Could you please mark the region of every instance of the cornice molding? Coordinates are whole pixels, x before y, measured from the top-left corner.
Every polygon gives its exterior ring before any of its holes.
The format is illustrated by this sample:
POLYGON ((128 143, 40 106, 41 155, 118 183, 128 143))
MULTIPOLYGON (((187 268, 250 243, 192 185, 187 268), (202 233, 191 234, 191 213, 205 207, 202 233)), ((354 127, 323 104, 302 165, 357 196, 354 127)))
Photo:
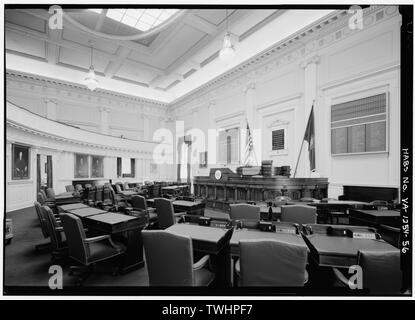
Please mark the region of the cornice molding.
POLYGON ((363 22, 364 26, 363 30, 350 30, 348 23, 350 15, 347 10, 338 11, 304 29, 299 31, 292 36, 276 44, 267 50, 253 57, 244 63, 237 66, 187 94, 177 99, 172 103, 173 109, 179 112, 186 112, 186 106, 189 102, 194 105, 202 101, 210 100, 224 92, 239 86, 244 87, 248 83, 254 81, 258 78, 281 67, 289 64, 305 57, 316 55, 318 51, 346 38, 361 32, 368 28, 385 21, 399 14, 397 6, 370 6, 364 10, 363 22))

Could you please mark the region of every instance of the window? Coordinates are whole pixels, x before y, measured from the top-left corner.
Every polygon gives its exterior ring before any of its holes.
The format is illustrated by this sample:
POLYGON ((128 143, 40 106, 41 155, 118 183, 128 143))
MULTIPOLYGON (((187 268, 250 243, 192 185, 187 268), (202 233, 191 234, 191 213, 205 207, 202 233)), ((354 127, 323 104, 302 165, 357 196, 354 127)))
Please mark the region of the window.
POLYGON ((285 129, 281 129, 277 130, 273 130, 272 133, 272 149, 273 151, 278 150, 283 150, 285 149, 284 130, 285 129))
MULTIPOLYGON (((170 18, 180 10, 177 9, 108 9, 106 16, 111 19, 139 30, 142 31, 146 31, 155 27, 159 25, 170 18)), ((102 9, 88 9, 88 11, 96 13, 101 15, 102 9)))
POLYGON ((387 130, 387 94, 384 93, 368 97, 334 105, 332 105, 331 112, 331 134, 332 154, 362 153, 367 152, 376 152, 387 151, 387 130))
POLYGON ((239 162, 239 128, 232 128, 230 129, 223 130, 219 132, 218 155, 219 163, 224 164, 234 164, 239 162))

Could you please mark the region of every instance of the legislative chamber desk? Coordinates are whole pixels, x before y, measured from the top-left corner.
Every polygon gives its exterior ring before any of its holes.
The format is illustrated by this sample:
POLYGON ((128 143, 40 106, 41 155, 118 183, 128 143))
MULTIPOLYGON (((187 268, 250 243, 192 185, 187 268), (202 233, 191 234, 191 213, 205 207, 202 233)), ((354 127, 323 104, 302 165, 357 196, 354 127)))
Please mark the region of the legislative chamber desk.
POLYGON ((134 269, 139 268, 144 266, 143 251, 143 247, 141 231, 146 225, 146 217, 134 217, 118 213, 114 213, 106 212, 107 213, 98 214, 86 217, 84 220, 89 230, 102 234, 110 234, 115 239, 122 242, 126 245, 126 251, 124 255, 124 260, 121 268, 122 272, 127 272, 134 269))
POLYGON ((72 203, 74 204, 70 204, 62 205, 58 206, 58 209, 62 212, 71 210, 76 209, 88 208, 90 207, 82 203, 72 203))
MULTIPOLYGON (((173 207, 175 212, 186 212, 187 214, 191 214, 204 215, 205 204, 204 202, 196 201, 174 200, 173 203, 173 207)), ((154 203, 154 199, 147 199, 147 204, 152 207, 155 207, 154 203)))
POLYGON ((303 237, 310 250, 311 260, 319 266, 347 268, 357 264, 358 250, 385 251, 400 251, 398 249, 378 237, 373 228, 360 226, 338 225, 333 226, 325 225, 310 224, 305 226, 303 237), (341 235, 345 230, 348 234, 341 235))
POLYGON ((79 195, 77 193, 71 192, 65 192, 55 196, 55 201, 56 205, 62 205, 67 204, 80 203, 81 200, 79 195))
POLYGON ((85 218, 96 215, 100 214, 107 213, 107 211, 96 208, 91 207, 88 207, 84 208, 78 208, 67 210, 68 212, 82 219, 85 218))
POLYGON ((206 200, 206 206, 226 211, 230 210, 229 204, 248 201, 261 202, 274 201, 277 196, 287 196, 295 201, 304 198, 310 198, 321 199, 327 197, 328 178, 290 178, 283 176, 242 176, 235 173, 227 168, 219 168, 217 169, 211 169, 209 176, 198 176, 194 177, 194 192, 195 196, 206 200))
POLYGON ((350 209, 349 214, 350 224, 357 225, 362 225, 374 227, 378 227, 381 225, 386 225, 394 227, 399 228, 401 224, 401 216, 399 211, 393 210, 370 210, 354 209, 350 209))
POLYGON ((184 223, 177 223, 164 230, 173 233, 188 236, 192 239, 193 251, 211 255, 212 262, 214 267, 216 276, 215 281, 216 286, 222 286, 229 287, 231 283, 229 249, 229 240, 232 234, 233 230, 232 228, 228 229, 224 228, 198 225, 193 223, 184 223))

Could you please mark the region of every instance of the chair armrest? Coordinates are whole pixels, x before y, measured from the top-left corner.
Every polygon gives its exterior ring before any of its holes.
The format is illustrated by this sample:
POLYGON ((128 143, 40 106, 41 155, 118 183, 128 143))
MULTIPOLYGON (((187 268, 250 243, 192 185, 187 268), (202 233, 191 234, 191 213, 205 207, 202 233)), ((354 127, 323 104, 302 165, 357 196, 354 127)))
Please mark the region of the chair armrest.
POLYGON ((84 241, 86 243, 91 243, 101 241, 106 239, 110 239, 110 235, 100 235, 102 236, 98 236, 89 238, 85 238, 84 241))
POLYGON ((193 271, 198 270, 202 268, 206 265, 209 260, 210 256, 208 255, 203 256, 198 262, 197 262, 193 264, 193 271))
POLYGON ((340 280, 345 286, 349 287, 349 280, 336 268, 334 267, 332 268, 334 273, 338 280, 340 280))
POLYGON ((55 227, 55 230, 61 232, 65 231, 64 230, 62 226, 57 226, 59 227, 55 227))
POLYGON ((175 218, 176 217, 180 217, 187 214, 187 212, 176 212, 178 213, 174 213, 175 218))

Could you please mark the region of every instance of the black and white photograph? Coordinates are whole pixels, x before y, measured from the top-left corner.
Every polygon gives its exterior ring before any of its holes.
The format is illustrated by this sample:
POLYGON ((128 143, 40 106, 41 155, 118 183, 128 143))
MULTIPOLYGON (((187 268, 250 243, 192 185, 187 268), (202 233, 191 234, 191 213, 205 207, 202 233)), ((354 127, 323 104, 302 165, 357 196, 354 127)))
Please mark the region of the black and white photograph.
MULTIPOLYGON (((413 95, 412 5, 384 4, 342 4, 220 3, 120 3, 44 4, 5 2, 4 8, 4 183, 3 296, 106 296, 208 297, 334 298, 391 297, 405 300, 412 298, 412 147, 413 95)), ((216 306, 190 312, 186 317, 217 312, 216 306)), ((232 314, 248 315, 246 306, 233 304, 232 314)), ((179 311, 171 307, 158 313, 173 316, 179 311)))

